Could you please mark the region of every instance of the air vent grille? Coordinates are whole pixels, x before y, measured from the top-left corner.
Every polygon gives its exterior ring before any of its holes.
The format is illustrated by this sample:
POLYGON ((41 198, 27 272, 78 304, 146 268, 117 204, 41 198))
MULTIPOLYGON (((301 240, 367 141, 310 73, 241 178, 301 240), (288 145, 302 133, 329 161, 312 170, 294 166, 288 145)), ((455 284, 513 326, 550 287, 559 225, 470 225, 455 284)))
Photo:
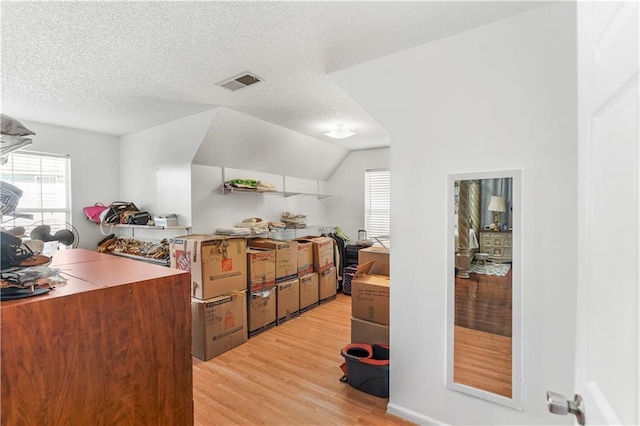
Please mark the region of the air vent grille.
POLYGON ((216 84, 227 89, 234 91, 263 81, 263 80, 253 74, 247 72, 233 78, 224 81, 216 84))

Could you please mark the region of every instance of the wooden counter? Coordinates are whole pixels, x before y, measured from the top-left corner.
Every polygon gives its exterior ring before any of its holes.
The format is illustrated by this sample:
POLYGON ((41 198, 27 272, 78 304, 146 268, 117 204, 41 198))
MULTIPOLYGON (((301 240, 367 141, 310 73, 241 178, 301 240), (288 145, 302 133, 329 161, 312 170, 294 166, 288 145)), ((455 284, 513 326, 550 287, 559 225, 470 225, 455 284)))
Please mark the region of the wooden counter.
POLYGON ((189 273, 81 249, 56 252, 51 266, 61 269, 68 282, 41 296, 0 302, 1 335, 0 362, 1 399, 0 416, 2 425, 32 424, 106 425, 117 424, 193 425, 193 407, 189 273))

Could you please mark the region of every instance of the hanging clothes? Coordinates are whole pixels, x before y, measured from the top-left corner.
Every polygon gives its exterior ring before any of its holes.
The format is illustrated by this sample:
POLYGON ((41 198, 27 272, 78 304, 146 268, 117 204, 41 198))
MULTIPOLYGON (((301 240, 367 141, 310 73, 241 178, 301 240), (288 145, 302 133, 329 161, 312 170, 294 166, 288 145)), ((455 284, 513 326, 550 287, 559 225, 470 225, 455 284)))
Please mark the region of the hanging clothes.
POLYGON ((345 263, 346 256, 345 247, 347 241, 344 237, 334 232, 324 233, 323 232, 323 236, 332 238, 334 241, 334 261, 336 266, 338 277, 338 290, 342 291, 343 287, 343 279, 345 263))

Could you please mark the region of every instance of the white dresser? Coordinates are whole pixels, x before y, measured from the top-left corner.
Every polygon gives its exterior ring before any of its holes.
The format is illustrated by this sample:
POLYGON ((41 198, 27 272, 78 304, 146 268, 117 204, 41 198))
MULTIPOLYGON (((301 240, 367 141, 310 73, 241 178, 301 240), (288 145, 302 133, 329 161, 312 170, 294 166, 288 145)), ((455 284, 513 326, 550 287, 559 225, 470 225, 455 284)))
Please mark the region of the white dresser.
POLYGON ((488 253, 491 261, 499 263, 512 261, 512 232, 480 231, 480 251, 483 253, 488 253))

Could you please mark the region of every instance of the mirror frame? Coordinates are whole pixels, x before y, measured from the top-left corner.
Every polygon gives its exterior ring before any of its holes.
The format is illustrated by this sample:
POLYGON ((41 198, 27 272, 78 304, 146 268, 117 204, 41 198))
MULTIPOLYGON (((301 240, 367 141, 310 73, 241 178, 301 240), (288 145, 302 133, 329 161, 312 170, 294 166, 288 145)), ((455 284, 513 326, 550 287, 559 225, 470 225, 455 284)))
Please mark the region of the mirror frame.
POLYGON ((515 409, 522 410, 522 265, 521 239, 522 235, 522 216, 523 206, 521 194, 522 186, 522 170, 503 170, 499 171, 479 172, 448 174, 447 184, 447 300, 447 388, 515 409), (512 178, 513 201, 512 228, 512 368, 512 397, 508 398, 500 395, 459 383, 454 382, 454 336, 455 314, 455 218, 454 205, 455 201, 454 186, 454 181, 492 179, 496 178, 512 178))

